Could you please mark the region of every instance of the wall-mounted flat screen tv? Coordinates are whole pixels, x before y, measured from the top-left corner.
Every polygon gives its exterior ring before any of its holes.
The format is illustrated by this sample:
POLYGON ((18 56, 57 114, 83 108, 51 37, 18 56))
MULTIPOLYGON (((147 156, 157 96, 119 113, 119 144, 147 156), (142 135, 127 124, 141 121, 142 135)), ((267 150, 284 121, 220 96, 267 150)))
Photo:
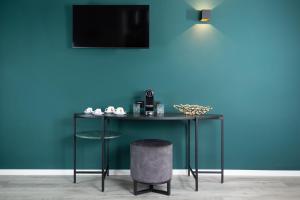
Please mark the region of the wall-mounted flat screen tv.
POLYGON ((91 48, 104 47, 113 48, 149 48, 149 5, 73 5, 73 47, 84 47, 91 48))

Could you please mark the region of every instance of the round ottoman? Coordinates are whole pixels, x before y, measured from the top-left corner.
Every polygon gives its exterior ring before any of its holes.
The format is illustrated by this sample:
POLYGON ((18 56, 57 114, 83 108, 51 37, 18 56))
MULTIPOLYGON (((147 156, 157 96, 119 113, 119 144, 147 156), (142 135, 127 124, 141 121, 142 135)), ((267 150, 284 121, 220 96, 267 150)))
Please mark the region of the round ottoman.
POLYGON ((134 182, 134 195, 150 192, 155 192, 170 195, 170 184, 172 176, 173 162, 173 152, 172 143, 168 141, 155 139, 148 139, 144 140, 139 140, 132 143, 130 149, 131 157, 131 161, 130 165, 131 175, 134 182), (167 191, 163 191, 154 189, 153 185, 163 184, 167 182, 167 191), (149 185, 149 189, 137 191, 137 184, 139 183, 145 184, 149 185))

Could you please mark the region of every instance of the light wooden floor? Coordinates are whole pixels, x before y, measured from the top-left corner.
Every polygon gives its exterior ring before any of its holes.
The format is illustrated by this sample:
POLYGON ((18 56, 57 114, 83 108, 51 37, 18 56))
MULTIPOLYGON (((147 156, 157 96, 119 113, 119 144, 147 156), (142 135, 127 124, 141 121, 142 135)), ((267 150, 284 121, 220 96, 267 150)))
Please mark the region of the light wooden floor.
POLYGON ((203 200, 247 200, 251 199, 260 200, 300 200, 300 177, 296 178, 266 177, 235 177, 231 176, 225 177, 225 184, 219 184, 219 176, 201 176, 199 184, 199 192, 194 192, 194 182, 192 177, 182 176, 173 176, 172 185, 172 193, 170 197, 153 193, 137 196, 132 196, 132 183, 129 176, 111 176, 106 179, 106 190, 103 194, 100 190, 100 176, 79 176, 77 185, 72 183, 72 176, 0 176, 0 200, 16 200, 20 199, 25 200, 34 200, 38 199, 53 200, 65 199, 80 200, 92 199, 103 200, 124 200, 131 199, 136 200, 140 199, 147 200, 159 199, 160 200, 166 199, 203 200))

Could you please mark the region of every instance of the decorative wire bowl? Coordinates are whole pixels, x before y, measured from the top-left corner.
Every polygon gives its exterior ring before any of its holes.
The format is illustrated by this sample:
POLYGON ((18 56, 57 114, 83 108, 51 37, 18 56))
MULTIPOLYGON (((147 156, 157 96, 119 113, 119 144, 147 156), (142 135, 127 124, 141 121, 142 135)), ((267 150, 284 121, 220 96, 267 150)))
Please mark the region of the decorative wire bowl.
POLYGON ((187 115, 201 115, 205 114, 214 108, 207 106, 196 105, 184 104, 180 104, 178 105, 173 105, 174 108, 187 115))

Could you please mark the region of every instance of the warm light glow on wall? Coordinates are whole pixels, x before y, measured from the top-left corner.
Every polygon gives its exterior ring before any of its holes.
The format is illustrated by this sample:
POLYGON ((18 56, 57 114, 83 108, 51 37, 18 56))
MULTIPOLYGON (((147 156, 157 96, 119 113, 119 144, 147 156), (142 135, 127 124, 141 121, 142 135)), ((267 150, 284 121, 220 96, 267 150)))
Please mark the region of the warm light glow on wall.
POLYGON ((191 26, 191 30, 190 30, 192 34, 195 34, 195 36, 201 34, 201 35, 206 37, 207 38, 208 36, 213 34, 214 30, 213 26, 210 24, 195 24, 192 28, 191 26))
POLYGON ((198 24, 195 24, 184 32, 181 36, 181 37, 185 38, 186 43, 191 46, 199 45, 200 47, 207 48, 212 48, 216 46, 220 45, 220 41, 224 41, 225 40, 224 35, 221 31, 215 28, 212 24, 206 23, 202 23, 198 24))
POLYGON ((184 0, 191 6, 193 11, 199 16, 193 15, 194 24, 181 34, 181 38, 184 38, 186 45, 191 47, 195 46, 202 49, 212 49, 220 45, 220 41, 224 41, 225 38, 223 33, 215 27, 209 22, 212 20, 211 15, 212 10, 223 2, 223 0, 184 0))
POLYGON ((194 9, 198 10, 207 9, 211 10, 213 9, 223 2, 225 0, 185 0, 187 3, 191 5, 194 9))

